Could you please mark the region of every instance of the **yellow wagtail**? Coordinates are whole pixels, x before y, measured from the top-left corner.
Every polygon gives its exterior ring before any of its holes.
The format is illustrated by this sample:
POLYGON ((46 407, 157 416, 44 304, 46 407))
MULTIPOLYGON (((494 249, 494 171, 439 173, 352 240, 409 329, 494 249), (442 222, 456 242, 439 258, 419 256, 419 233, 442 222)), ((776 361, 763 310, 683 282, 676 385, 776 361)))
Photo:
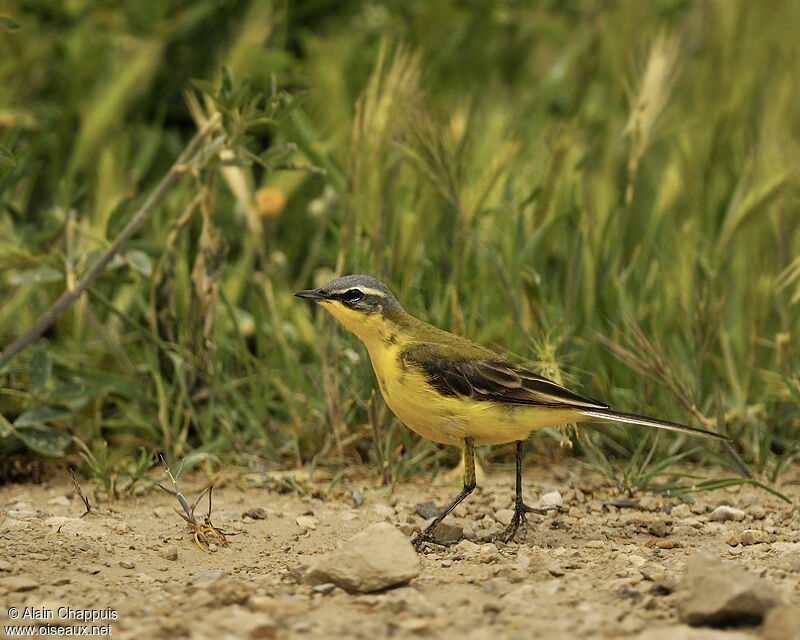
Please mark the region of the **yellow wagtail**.
POLYGON ((549 426, 581 421, 609 421, 641 425, 725 440, 724 436, 702 429, 612 409, 606 404, 578 394, 511 362, 466 338, 441 330, 408 314, 384 284, 369 275, 351 275, 335 279, 321 288, 296 292, 294 296, 316 301, 366 344, 383 398, 396 416, 414 432, 434 442, 462 446, 464 454, 464 479, 462 492, 412 541, 417 548, 424 541, 436 542, 433 530, 475 487, 474 446, 516 442, 516 492, 513 518, 503 537, 506 542, 512 540, 528 512, 542 513, 546 510, 529 507, 522 500, 521 473, 522 441, 533 431, 549 426))

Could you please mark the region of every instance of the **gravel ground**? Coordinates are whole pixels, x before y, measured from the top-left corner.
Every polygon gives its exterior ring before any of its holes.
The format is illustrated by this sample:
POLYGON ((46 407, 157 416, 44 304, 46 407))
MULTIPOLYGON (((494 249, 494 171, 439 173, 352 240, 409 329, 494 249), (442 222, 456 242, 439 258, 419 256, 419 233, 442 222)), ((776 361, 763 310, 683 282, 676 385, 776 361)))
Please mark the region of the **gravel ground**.
MULTIPOLYGON (((384 490, 363 490, 357 507, 349 490, 323 498, 234 486, 233 482, 214 490, 214 524, 227 532, 228 547, 217 541, 210 552, 198 548, 185 522, 173 511, 178 502, 160 491, 98 504, 94 512, 81 518, 82 507, 65 478, 43 485, 0 486, 0 615, 7 635, 17 633, 6 625, 34 626, 41 635, 86 629, 118 638, 261 638, 504 637, 689 639, 800 638, 800 512, 759 488, 739 487, 702 494, 694 504, 650 495, 635 496, 626 506, 611 506, 608 501, 620 500, 603 479, 564 467, 527 472, 526 500, 532 505, 563 503, 561 510, 530 517, 527 532, 510 545, 491 541, 510 519, 513 488, 511 476, 497 475, 484 479, 474 494, 447 519, 452 546, 425 545, 419 555, 405 553, 406 540, 425 525, 432 501, 442 507, 459 487, 419 482, 398 486, 392 494, 384 490), (388 565, 376 571, 396 571, 402 584, 371 593, 375 558, 388 565), (347 580, 310 575, 323 558, 355 574, 347 580), (380 521, 394 526, 368 529, 348 553, 339 546, 380 521)), ((797 503, 800 496, 800 472, 795 468, 778 486, 797 503)), ((181 482, 187 496, 197 495, 204 481, 197 475, 181 482)))

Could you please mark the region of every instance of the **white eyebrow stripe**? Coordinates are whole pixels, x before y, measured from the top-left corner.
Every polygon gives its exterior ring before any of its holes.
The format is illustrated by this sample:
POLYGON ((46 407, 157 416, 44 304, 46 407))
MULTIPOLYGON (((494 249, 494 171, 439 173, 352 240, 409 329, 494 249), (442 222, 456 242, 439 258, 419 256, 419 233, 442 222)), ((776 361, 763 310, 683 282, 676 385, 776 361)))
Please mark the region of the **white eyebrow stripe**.
POLYGON ((362 287, 360 286, 355 286, 342 289, 331 292, 335 295, 340 295, 352 289, 356 289, 360 291, 366 295, 373 295, 381 298, 385 298, 384 292, 375 289, 362 287))

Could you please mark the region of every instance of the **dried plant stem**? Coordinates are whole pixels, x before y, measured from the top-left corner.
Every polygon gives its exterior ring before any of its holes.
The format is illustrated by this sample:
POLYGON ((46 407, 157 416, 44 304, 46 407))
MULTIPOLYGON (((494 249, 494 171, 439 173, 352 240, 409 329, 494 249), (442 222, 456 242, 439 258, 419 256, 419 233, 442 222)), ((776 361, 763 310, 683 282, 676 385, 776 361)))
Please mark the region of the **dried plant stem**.
POLYGON ((30 328, 0 353, 0 366, 6 364, 34 341, 88 288, 93 284, 113 258, 125 244, 141 227, 189 168, 189 164, 202 149, 205 137, 220 124, 218 114, 207 122, 189 143, 183 152, 126 226, 117 236, 98 261, 81 280, 76 283, 73 288, 68 288, 37 320, 30 328))

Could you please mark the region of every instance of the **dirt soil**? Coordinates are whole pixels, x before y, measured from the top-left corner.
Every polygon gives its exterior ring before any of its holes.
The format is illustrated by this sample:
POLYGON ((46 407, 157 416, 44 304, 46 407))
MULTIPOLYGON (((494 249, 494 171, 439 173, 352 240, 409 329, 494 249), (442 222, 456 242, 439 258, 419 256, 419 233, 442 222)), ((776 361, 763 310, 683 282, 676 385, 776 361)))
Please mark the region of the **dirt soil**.
MULTIPOLYGON (((384 638, 501 638, 534 637, 561 638, 762 638, 760 627, 695 632, 679 622, 674 589, 690 557, 701 550, 743 566, 780 588, 789 604, 800 605, 800 512, 757 487, 732 488, 699 495, 696 504, 650 495, 634 497, 635 505, 611 506, 606 501, 619 499, 605 480, 571 466, 526 471, 526 502, 536 506, 542 494, 557 490, 564 499, 562 511, 530 516, 528 531, 511 544, 489 542, 510 515, 514 482, 509 473, 489 476, 448 521, 463 528, 468 541, 448 547, 429 548, 420 555, 422 570, 409 584, 377 593, 352 595, 330 585, 311 587, 302 582, 300 569, 313 555, 328 552, 373 522, 392 521, 409 536, 426 522, 416 512, 418 504, 432 499, 441 507, 457 493, 458 485, 417 481, 388 490, 357 491, 358 507, 350 489, 322 498, 227 483, 214 491, 213 523, 228 532, 229 546, 215 545, 209 553, 198 548, 184 521, 173 510, 178 501, 157 489, 140 496, 99 503, 93 513, 80 518, 83 508, 65 477, 44 485, 0 486, 0 618, 4 627, 15 622, 52 635, 73 625, 89 624, 88 631, 117 638, 384 638), (746 512, 743 521, 716 522, 709 518, 711 508, 727 504, 746 512), (10 620, 9 608, 16 607, 20 617, 10 620)), ((797 505, 800 498, 800 473, 796 469, 778 485, 797 505)), ((196 496, 207 482, 197 475, 181 479, 187 497, 196 496)))

